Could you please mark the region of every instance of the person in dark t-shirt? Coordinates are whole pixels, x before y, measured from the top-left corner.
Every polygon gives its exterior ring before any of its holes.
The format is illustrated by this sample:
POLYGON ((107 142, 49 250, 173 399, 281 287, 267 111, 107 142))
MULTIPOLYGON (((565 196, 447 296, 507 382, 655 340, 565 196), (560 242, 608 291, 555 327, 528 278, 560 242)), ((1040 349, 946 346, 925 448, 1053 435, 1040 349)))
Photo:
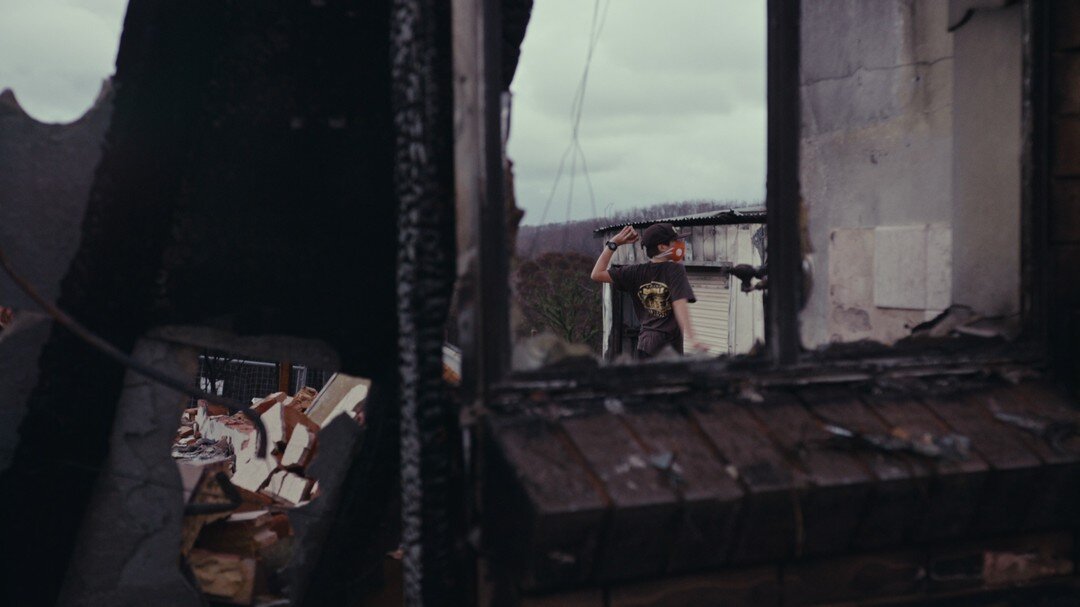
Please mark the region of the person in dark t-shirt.
POLYGON ((684 350, 684 341, 695 350, 706 349, 696 340, 690 318, 688 304, 696 301, 684 267, 681 263, 685 249, 680 236, 670 223, 659 223, 648 227, 641 235, 631 226, 627 226, 607 242, 591 273, 592 280, 612 284, 614 289, 631 293, 635 310, 641 323, 638 341, 638 358, 648 358, 656 355, 668 344, 681 354, 684 350), (618 246, 635 243, 640 240, 650 261, 645 263, 609 268, 610 260, 618 246))

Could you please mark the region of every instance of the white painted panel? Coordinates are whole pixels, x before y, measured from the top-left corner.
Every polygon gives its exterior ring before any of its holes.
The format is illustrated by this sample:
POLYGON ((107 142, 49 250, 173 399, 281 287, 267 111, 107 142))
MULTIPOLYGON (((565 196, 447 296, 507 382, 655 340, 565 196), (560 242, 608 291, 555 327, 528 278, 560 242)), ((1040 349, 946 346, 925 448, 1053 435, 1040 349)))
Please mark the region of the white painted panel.
POLYGON ((886 226, 874 228, 874 304, 879 307, 907 309, 925 309, 927 300, 927 282, 926 278, 927 258, 927 232, 926 226, 886 226))
POLYGON ((613 323, 613 300, 612 302, 613 289, 611 283, 602 283, 602 325, 603 329, 602 346, 602 356, 606 359, 608 355, 609 344, 613 323))
MULTIPOLYGON (((735 354, 742 354, 750 351, 754 344, 756 338, 761 338, 756 329, 759 324, 755 319, 756 314, 760 314, 761 298, 754 293, 741 293, 740 281, 732 280, 730 288, 731 307, 729 337, 730 353, 735 354)), ((752 237, 756 226, 740 226, 731 234, 734 238, 733 264, 743 263, 754 264, 757 256, 752 243, 752 237)))
POLYGON ((716 226, 715 231, 716 261, 729 261, 731 259, 728 248, 728 234, 729 226, 716 226))
POLYGON ((691 319, 697 339, 708 347, 710 353, 716 355, 725 354, 729 351, 728 332, 729 294, 727 274, 713 272, 696 272, 688 275, 697 301, 690 306, 691 319))
POLYGON ((952 229, 950 224, 930 224, 927 239, 927 296, 926 309, 933 311, 939 311, 948 308, 952 301, 952 229))
POLYGON ((887 226, 874 228, 873 241, 873 299, 875 307, 924 310, 943 310, 951 303, 952 287, 952 232, 950 224, 939 224, 904 226, 887 226))
POLYGON ((691 237, 689 242, 692 246, 692 252, 693 256, 689 260, 696 261, 705 261, 705 228, 702 226, 694 226, 691 230, 691 237))

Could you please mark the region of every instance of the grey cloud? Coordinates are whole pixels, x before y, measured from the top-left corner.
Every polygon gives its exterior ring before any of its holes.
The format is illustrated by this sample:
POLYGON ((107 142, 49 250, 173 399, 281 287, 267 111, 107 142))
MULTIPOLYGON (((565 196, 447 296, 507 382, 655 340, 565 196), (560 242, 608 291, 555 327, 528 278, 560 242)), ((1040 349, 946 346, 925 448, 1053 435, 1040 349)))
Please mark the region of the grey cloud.
MULTIPOLYGON (((747 0, 680 0, 668 2, 613 2, 592 65, 580 133, 597 199, 597 212, 686 199, 761 200, 765 192, 765 33, 764 4, 747 0)), ((538 223, 570 135, 570 105, 584 62, 592 3, 569 0, 538 0, 514 84, 514 117, 509 152, 515 161, 518 202, 527 211, 525 223, 538 223)), ((587 218, 592 211, 579 166, 573 200, 567 210, 568 175, 564 175, 544 221, 587 218)))
POLYGON ((0 9, 5 17, 0 23, 0 87, 13 89, 22 106, 35 118, 49 122, 64 122, 76 119, 86 111, 97 97, 103 80, 112 74, 126 0, 0 0, 0 9))

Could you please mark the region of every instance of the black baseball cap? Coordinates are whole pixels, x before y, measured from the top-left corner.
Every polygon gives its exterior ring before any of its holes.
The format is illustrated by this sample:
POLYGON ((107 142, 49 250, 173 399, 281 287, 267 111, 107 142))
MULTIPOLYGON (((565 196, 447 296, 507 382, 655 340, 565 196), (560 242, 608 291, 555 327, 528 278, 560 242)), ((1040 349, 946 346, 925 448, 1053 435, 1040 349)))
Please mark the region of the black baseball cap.
POLYGON ((644 230, 641 241, 641 245, 645 248, 649 248, 658 244, 670 242, 683 237, 678 233, 670 223, 658 223, 650 226, 644 230))

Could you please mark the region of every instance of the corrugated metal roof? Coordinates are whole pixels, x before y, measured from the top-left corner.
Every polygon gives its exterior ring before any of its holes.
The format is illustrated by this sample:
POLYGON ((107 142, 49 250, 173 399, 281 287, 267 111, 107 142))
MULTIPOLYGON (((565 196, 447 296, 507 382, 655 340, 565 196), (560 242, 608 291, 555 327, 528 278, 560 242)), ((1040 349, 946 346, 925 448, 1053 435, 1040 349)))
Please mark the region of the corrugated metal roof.
MULTIPOLYGON (((765 223, 767 210, 763 207, 746 207, 736 209, 726 209, 673 217, 637 221, 629 223, 636 228, 640 228, 656 223, 666 222, 676 226, 714 225, 750 223, 765 223)), ((625 226, 627 222, 622 222, 601 227, 594 229, 594 234, 599 234, 620 229, 625 226)))

